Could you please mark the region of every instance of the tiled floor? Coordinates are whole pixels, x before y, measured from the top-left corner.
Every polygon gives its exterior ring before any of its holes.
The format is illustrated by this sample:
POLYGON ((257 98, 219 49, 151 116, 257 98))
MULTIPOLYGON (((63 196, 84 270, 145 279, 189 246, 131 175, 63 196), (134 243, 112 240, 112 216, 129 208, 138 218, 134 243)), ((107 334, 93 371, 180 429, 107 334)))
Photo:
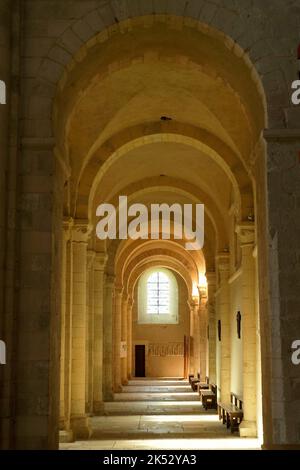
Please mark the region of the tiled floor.
POLYGON ((233 436, 219 421, 215 411, 205 411, 202 406, 198 395, 192 391, 187 381, 170 379, 164 380, 145 380, 132 380, 128 385, 123 387, 123 393, 115 394, 115 401, 106 403, 104 416, 90 418, 91 436, 90 441, 82 441, 66 444, 61 444, 61 449, 102 449, 106 450, 145 449, 258 449, 259 445, 257 439, 240 439, 237 434, 233 436))

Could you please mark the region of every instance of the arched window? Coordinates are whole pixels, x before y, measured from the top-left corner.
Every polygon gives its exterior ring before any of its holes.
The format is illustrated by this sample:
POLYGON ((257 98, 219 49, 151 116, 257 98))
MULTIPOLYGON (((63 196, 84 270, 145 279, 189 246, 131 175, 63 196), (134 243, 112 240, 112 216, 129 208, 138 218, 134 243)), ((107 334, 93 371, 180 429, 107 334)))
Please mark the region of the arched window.
POLYGON ((138 323, 143 324, 151 323, 168 324, 174 324, 178 323, 178 287, 176 278, 170 270, 158 267, 147 270, 140 278, 138 286, 138 323))
POLYGON ((164 273, 160 271, 156 271, 149 276, 147 282, 147 314, 170 314, 170 282, 168 276, 164 273))

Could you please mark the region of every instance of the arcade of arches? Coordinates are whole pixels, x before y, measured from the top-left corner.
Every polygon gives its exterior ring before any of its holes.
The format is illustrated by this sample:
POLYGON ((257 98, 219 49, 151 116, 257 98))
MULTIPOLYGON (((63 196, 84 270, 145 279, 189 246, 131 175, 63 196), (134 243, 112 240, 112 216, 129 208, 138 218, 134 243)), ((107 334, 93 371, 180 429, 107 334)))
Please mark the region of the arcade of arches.
MULTIPOLYGON (((6 308, 0 330, 7 343, 7 365, 0 370, 3 383, 1 399, 1 446, 17 448, 58 448, 59 430, 66 440, 89 439, 92 419, 105 413, 106 408, 137 374, 137 346, 144 346, 145 377, 186 377, 198 373, 217 385, 218 398, 228 402, 232 391, 243 398, 244 418, 239 431, 241 437, 256 437, 265 448, 297 446, 299 442, 299 369, 290 362, 290 345, 299 331, 299 303, 296 293, 299 282, 299 236, 299 217, 294 217, 299 203, 298 131, 292 120, 297 110, 289 110, 287 85, 276 70, 272 79, 255 56, 235 39, 236 27, 225 31, 204 17, 175 13, 131 15, 130 19, 103 25, 96 18, 109 2, 81 2, 80 19, 77 1, 62 2, 68 5, 60 10, 57 1, 48 1, 48 18, 30 1, 20 2, 21 7, 13 13, 7 0, 2 7, 15 26, 24 14, 25 48, 20 57, 19 34, 6 32, 7 49, 16 60, 7 65, 7 80, 13 97, 10 106, 10 127, 2 128, 1 148, 9 148, 11 165, 19 165, 20 171, 8 181, 3 213, 11 213, 10 221, 3 216, 7 280, 1 293, 6 308), (96 208, 103 202, 118 206, 119 195, 127 195, 129 204, 205 204, 205 239, 202 251, 186 251, 184 239, 132 239, 99 240, 96 235, 96 208), (147 273, 161 272, 174 283, 177 296, 175 322, 164 322, 141 320, 141 295, 146 295, 147 273), (39 54, 40 32, 47 21, 55 41, 49 34, 46 50, 39 54), (19 103, 14 76, 25 75, 19 103), (90 37, 77 26, 78 22, 91 25, 90 37), (241 314, 241 333, 237 332, 237 314, 241 314), (284 124, 280 112, 289 117, 284 124)), ((262 14, 267 15, 268 2, 261 2, 262 14)))

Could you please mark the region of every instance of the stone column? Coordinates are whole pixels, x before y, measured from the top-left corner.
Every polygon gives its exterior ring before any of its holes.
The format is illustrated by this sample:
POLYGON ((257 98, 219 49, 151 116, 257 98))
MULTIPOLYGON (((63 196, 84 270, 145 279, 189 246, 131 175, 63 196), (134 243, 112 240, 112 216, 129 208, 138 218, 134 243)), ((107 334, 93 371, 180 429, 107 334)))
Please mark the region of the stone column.
POLYGON ((61 360, 61 380, 60 389, 61 411, 60 442, 71 442, 73 439, 73 433, 71 427, 71 386, 72 364, 72 317, 73 295, 73 258, 72 231, 73 219, 69 218, 63 222, 63 245, 62 268, 62 324, 61 341, 62 345, 61 360))
POLYGON ((114 321, 114 332, 113 336, 114 340, 114 359, 113 363, 114 365, 113 369, 114 381, 114 391, 119 392, 122 390, 121 385, 121 360, 120 356, 121 334, 121 329, 122 307, 122 288, 115 288, 115 298, 114 321))
POLYGON ((71 398, 71 425, 75 438, 87 439, 90 435, 86 410, 86 338, 87 292, 87 250, 89 230, 87 225, 75 220, 72 233, 73 267, 73 287, 72 298, 73 302, 72 313, 72 375, 71 398))
POLYGON ((109 401, 113 400, 113 319, 114 285, 115 277, 113 276, 105 275, 105 292, 103 319, 103 367, 103 398, 105 401, 109 401))
POLYGON ((200 302, 198 310, 199 314, 198 316, 199 320, 199 334, 200 332, 199 341, 200 366, 201 381, 204 381, 207 374, 207 311, 206 306, 207 300, 206 289, 201 288, 200 293, 200 302))
POLYGON ((229 276, 229 255, 226 254, 217 256, 217 264, 219 272, 219 282, 220 280, 218 301, 219 313, 221 321, 221 397, 221 401, 230 402, 231 382, 231 345, 230 316, 229 311, 230 307, 229 286, 228 282, 229 276))
POLYGON ((132 317, 133 301, 132 297, 129 297, 127 303, 127 336, 128 340, 127 351, 127 373, 128 379, 132 379, 132 357, 133 353, 132 348, 132 317))
POLYGON ((71 234, 69 221, 65 221, 63 224, 62 256, 61 285, 62 283, 61 302, 61 345, 60 368, 60 430, 66 430, 66 420, 68 420, 66 413, 67 404, 66 401, 66 383, 68 379, 66 376, 66 350, 69 346, 66 342, 67 330, 69 327, 69 316, 67 319, 67 260, 71 234))
POLYGON ((94 342, 93 365, 94 386, 93 389, 93 413, 100 416, 103 412, 103 375, 104 371, 103 354, 103 350, 104 336, 105 334, 103 326, 103 314, 104 292, 104 272, 107 256, 105 253, 96 253, 94 264, 94 342))
POLYGON ((208 375, 211 383, 216 383, 216 329, 215 306, 216 277, 215 271, 210 273, 206 273, 207 283, 207 292, 208 298, 207 303, 208 325, 208 375))
POLYGON ((87 334, 86 335, 86 352, 87 350, 86 359, 86 411, 89 415, 93 413, 93 398, 94 376, 94 371, 93 367, 94 359, 94 267, 95 253, 92 249, 87 252, 87 304, 86 327, 87 334))
POLYGON ((121 340, 125 342, 127 348, 126 357, 121 358, 121 372, 122 384, 126 385, 128 382, 127 370, 128 354, 128 318, 127 319, 128 311, 128 296, 123 295, 122 304, 122 315, 121 324, 122 322, 121 340))
POLYGON ((193 356, 194 363, 194 376, 197 377, 197 374, 201 372, 200 365, 200 329, 199 308, 199 302, 197 297, 194 297, 193 300, 192 304, 193 326, 193 335, 194 357, 193 356))
POLYGON ((190 311, 190 327, 189 348, 189 366, 188 368, 189 372, 187 373, 195 375, 195 371, 194 350, 194 317, 193 302, 192 300, 188 302, 188 304, 190 311))
POLYGON ((257 435, 256 418, 257 413, 256 398, 257 389, 256 384, 256 321, 255 298, 255 261, 253 255, 255 235, 253 223, 247 223, 242 225, 237 226, 236 230, 238 234, 241 244, 242 256, 242 312, 241 323, 243 350, 243 402, 244 418, 240 428, 240 435, 244 437, 254 437, 257 435))

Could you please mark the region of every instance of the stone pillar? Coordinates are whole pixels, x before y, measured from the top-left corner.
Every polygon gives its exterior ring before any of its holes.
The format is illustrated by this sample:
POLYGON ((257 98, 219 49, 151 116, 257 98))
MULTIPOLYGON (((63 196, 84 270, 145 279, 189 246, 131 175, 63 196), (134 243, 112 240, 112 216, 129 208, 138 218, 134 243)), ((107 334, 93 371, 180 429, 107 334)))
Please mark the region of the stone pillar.
POLYGON ((121 334, 121 330, 122 308, 122 288, 115 288, 115 298, 114 321, 114 331, 113 335, 114 341, 114 359, 113 363, 114 365, 113 369, 114 381, 114 391, 119 392, 122 390, 121 385, 121 360, 120 356, 121 334))
POLYGON ((131 379, 133 374, 132 369, 132 357, 133 353, 132 346, 132 317, 133 301, 132 297, 129 297, 127 303, 127 336, 128 340, 127 351, 127 373, 128 379, 131 379))
POLYGON ((189 370, 188 374, 192 374, 195 375, 195 371, 194 350, 194 315, 193 304, 193 300, 192 300, 188 302, 188 303, 190 311, 190 327, 189 348, 189 365, 188 370, 189 370))
POLYGON ((87 225, 75 220, 72 233, 73 269, 73 286, 72 298, 73 302, 72 313, 72 373, 71 396, 71 425, 75 438, 87 439, 90 434, 86 412, 86 338, 87 292, 87 248, 89 231, 87 225))
POLYGON ((231 382, 231 342, 230 319, 229 311, 230 307, 229 284, 228 285, 229 273, 229 255, 226 254, 217 256, 217 264, 219 272, 219 293, 218 300, 219 314, 221 321, 221 385, 220 383, 221 391, 221 401, 230 402, 231 382))
POLYGON ((216 383, 216 333, 215 302, 216 280, 216 275, 214 271, 210 273, 206 273, 207 283, 207 292, 208 298, 207 303, 208 325, 208 375, 211 383, 216 383))
POLYGON ((194 358, 193 356, 194 364, 194 376, 197 377, 197 374, 201 372, 200 363, 200 329, 199 306, 199 302, 197 297, 195 296, 193 299, 192 305, 193 325, 193 334, 194 358))
POLYGON ((207 374, 207 311, 206 306, 207 300, 206 289, 202 288, 200 294, 200 302, 198 310, 199 314, 198 316, 199 322, 199 334, 200 332, 199 341, 200 366, 201 381, 204 381, 207 374))
POLYGON ((60 367, 60 430, 65 430, 66 426, 66 384, 67 380, 66 373, 66 350, 68 346, 66 343, 66 331, 69 326, 66 318, 67 314, 67 261, 68 251, 70 244, 70 239, 71 235, 69 222, 67 221, 63 223, 62 257, 62 261, 61 280, 62 285, 61 300, 61 344, 60 367))
POLYGON ((61 409, 60 412, 60 442, 71 442, 73 439, 73 433, 71 427, 71 385, 72 363, 72 317, 73 295, 73 258, 72 231, 73 219, 66 219, 63 223, 63 244, 62 267, 62 310, 61 353, 61 373, 60 396, 61 409))
MULTIPOLYGON (((270 129, 265 131, 264 136, 266 143, 255 163, 256 179, 261 190, 257 191, 258 207, 256 215, 259 281, 261 349, 264 448, 271 449, 299 448, 300 411, 299 400, 300 366, 292 363, 292 343, 300 338, 300 314, 299 287, 300 271, 297 257, 300 251, 300 219, 299 215, 300 201, 300 184, 299 157, 300 141, 299 118, 290 129, 270 129)), ((294 115, 297 120, 300 110, 294 106, 287 112, 288 120, 294 115)))
POLYGON ((86 396, 86 414, 93 414, 93 401, 94 375, 94 370, 93 366, 94 362, 94 267, 95 253, 92 249, 87 252, 87 304, 86 327, 86 396))
POLYGON ((242 312, 241 323, 243 350, 243 404, 244 418, 240 428, 240 435, 244 437, 253 437, 257 436, 256 419, 257 412, 256 397, 257 390, 256 383, 256 367, 257 363, 256 356, 256 321, 255 298, 255 261, 253 255, 255 234, 254 229, 254 224, 247 223, 240 225, 236 228, 241 244, 242 256, 242 312))
POLYGON ((128 354, 128 317, 127 319, 128 311, 128 296, 123 295, 122 306, 122 315, 121 324, 122 322, 121 340, 125 342, 126 344, 127 351, 126 352, 126 357, 121 358, 121 372, 122 384, 126 385, 128 382, 127 370, 128 354))
POLYGON ((104 283, 104 272, 107 256, 105 253, 96 253, 94 264, 94 342, 93 365, 93 377, 94 381, 93 394, 93 413, 100 416, 103 412, 103 375, 104 371, 103 354, 103 346, 105 333, 103 326, 104 283))
POLYGON ((105 278, 105 292, 103 319, 103 367, 103 398, 105 401, 109 401, 113 400, 113 321, 114 285, 115 277, 106 275, 105 278))

